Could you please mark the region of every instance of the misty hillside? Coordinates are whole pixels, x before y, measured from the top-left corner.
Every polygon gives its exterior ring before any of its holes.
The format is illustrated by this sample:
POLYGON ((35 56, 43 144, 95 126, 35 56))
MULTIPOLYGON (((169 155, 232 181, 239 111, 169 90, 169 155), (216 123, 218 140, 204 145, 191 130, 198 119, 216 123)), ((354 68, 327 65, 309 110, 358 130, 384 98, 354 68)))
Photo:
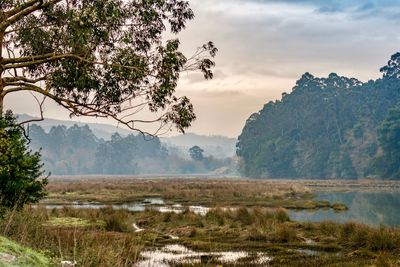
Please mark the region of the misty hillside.
MULTIPOLYGON (((96 123, 84 123, 76 121, 68 120, 60 120, 45 118, 45 120, 35 122, 33 123, 41 127, 48 132, 53 127, 62 125, 67 127, 71 127, 75 125, 82 127, 88 125, 91 130, 97 138, 102 138, 106 140, 110 140, 112 135, 117 132, 122 135, 126 136, 133 133, 131 131, 108 124, 96 123)), ((18 121, 25 121, 33 119, 37 119, 39 118, 25 114, 21 114, 23 115, 18 115, 18 121)))
MULTIPOLYGON (((171 137, 164 137, 160 138, 161 143, 168 147, 170 151, 174 151, 174 153, 179 154, 183 157, 189 157, 188 151, 191 146, 198 145, 205 151, 205 155, 220 158, 233 157, 235 154, 236 139, 223 136, 212 136, 200 135, 192 133, 187 133, 171 137)), ((110 140, 112 135, 116 132, 125 137, 131 134, 136 134, 136 133, 123 128, 119 128, 109 124, 93 123, 84 123, 76 121, 71 121, 51 119, 46 118, 45 120, 33 123, 43 128, 44 131, 49 132, 52 127, 56 127, 62 125, 68 128, 76 125, 83 128, 86 124, 97 138, 106 140, 110 140)), ((19 121, 25 121, 37 118, 24 114, 18 116, 19 121)))
POLYGON ((125 137, 115 132, 108 141, 97 137, 92 131, 88 125, 81 126, 75 125, 68 127, 63 125, 53 126, 47 132, 40 125, 32 124, 29 131, 30 147, 35 151, 41 150, 42 159, 44 164, 45 170, 58 175, 108 174, 113 175, 174 174, 202 174, 227 175, 237 172, 233 158, 226 158, 220 159, 200 153, 183 158, 180 153, 176 153, 176 149, 170 149, 162 143, 158 137, 145 136, 141 134, 136 135, 130 134, 125 137))
POLYGON ((317 78, 308 73, 304 74, 298 81, 290 94, 283 94, 280 101, 270 102, 259 112, 250 116, 239 139, 237 153, 243 160, 242 173, 247 176, 261 178, 363 178, 367 177, 390 178, 400 178, 400 52, 393 56, 386 67, 382 67, 383 78, 363 83, 353 78, 341 77, 333 73, 326 78, 317 78))
POLYGON ((218 158, 231 157, 235 155, 236 145, 237 139, 233 138, 229 138, 224 136, 209 136, 199 135, 192 133, 187 133, 187 134, 166 138, 161 138, 161 141, 168 146, 176 147, 183 151, 188 151, 193 145, 197 145, 204 149, 206 155, 211 155, 218 158))

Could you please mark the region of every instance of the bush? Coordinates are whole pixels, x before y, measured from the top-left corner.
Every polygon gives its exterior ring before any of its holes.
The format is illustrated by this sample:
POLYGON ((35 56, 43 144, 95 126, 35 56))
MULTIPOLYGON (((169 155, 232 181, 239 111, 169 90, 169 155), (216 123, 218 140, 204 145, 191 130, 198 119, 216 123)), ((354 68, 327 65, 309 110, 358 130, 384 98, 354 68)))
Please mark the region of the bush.
POLYGON ((285 224, 281 224, 283 225, 279 225, 277 229, 273 234, 271 238, 272 240, 270 241, 280 242, 285 243, 293 241, 297 239, 296 231, 289 225, 285 224))
POLYGON ((278 209, 275 214, 275 217, 277 221, 281 222, 281 223, 290 221, 290 218, 286 210, 284 209, 278 209))
POLYGON ((220 209, 211 209, 206 215, 206 220, 210 222, 219 226, 223 226, 225 221, 224 218, 224 211, 223 211, 220 209))
POLYGON ((380 251, 383 250, 390 250, 395 249, 398 247, 399 243, 398 237, 394 234, 388 229, 384 228, 379 229, 371 231, 368 236, 367 246, 372 250, 380 251))
POLYGON ((340 232, 340 225, 337 224, 333 222, 328 221, 324 221, 319 224, 319 227, 322 234, 328 236, 335 237, 339 236, 340 232))
POLYGON ((127 218, 129 217, 126 211, 120 210, 114 210, 110 207, 106 207, 108 208, 101 209, 105 223, 105 228, 107 231, 120 232, 128 232, 133 227, 128 224, 127 218))
POLYGON ((247 208, 243 207, 242 207, 237 210, 236 219, 238 221, 244 225, 249 225, 253 223, 253 221, 252 217, 247 208))
POLYGON ((29 151, 27 145, 27 141, 23 135, 22 129, 18 125, 15 118, 9 110, 2 118, 0 115, 0 215, 4 210, 14 208, 21 209, 24 204, 36 203, 46 195, 45 191, 45 187, 47 183, 47 179, 39 179, 43 174, 40 153, 29 151))
POLYGON ((255 227, 251 227, 249 230, 248 236, 248 240, 253 241, 266 241, 267 239, 266 235, 259 230, 259 229, 255 227))

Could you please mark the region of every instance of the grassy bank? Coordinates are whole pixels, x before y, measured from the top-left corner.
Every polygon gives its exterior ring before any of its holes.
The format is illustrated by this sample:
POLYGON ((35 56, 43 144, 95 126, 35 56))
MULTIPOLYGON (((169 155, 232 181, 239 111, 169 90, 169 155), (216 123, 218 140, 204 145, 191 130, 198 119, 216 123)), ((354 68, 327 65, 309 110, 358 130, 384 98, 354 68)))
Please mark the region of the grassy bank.
POLYGON ((39 267, 57 266, 54 261, 49 258, 48 256, 43 253, 37 252, 29 248, 20 245, 4 237, 0 236, 0 267, 11 267, 13 266, 28 267, 32 266, 39 267))

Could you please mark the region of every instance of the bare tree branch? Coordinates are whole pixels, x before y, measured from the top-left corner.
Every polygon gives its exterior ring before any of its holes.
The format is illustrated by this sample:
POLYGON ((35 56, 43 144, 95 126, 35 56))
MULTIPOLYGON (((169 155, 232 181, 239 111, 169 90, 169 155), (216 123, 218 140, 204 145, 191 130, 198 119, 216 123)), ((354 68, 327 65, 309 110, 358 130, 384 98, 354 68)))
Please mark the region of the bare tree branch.
POLYGON ((24 121, 19 123, 18 125, 22 125, 27 124, 32 122, 36 122, 43 121, 44 119, 44 113, 43 106, 46 99, 46 97, 45 95, 41 101, 40 99, 31 92, 29 93, 33 96, 39 107, 40 114, 40 118, 36 118, 24 121))
POLYGON ((53 95, 49 90, 45 90, 38 86, 33 85, 28 83, 21 82, 13 84, 16 86, 5 90, 3 94, 7 94, 22 91, 31 91, 36 92, 41 94, 46 98, 47 97, 53 100, 60 105, 72 113, 70 115, 81 116, 96 117, 111 118, 133 131, 137 131, 145 135, 155 136, 168 124, 164 123, 166 114, 164 114, 157 118, 152 120, 140 120, 134 119, 126 121, 122 118, 118 117, 118 113, 109 112, 104 110, 100 110, 96 108, 93 108, 89 105, 85 105, 81 103, 68 99, 53 95), (140 130, 139 128, 135 127, 135 123, 152 124, 160 121, 160 126, 155 133, 151 133, 146 131, 140 130))
POLYGON ((17 76, 13 77, 4 77, 3 79, 6 85, 9 84, 11 84, 15 82, 21 82, 19 81, 30 83, 37 83, 37 82, 46 80, 46 77, 40 77, 35 79, 31 79, 21 76, 17 76))

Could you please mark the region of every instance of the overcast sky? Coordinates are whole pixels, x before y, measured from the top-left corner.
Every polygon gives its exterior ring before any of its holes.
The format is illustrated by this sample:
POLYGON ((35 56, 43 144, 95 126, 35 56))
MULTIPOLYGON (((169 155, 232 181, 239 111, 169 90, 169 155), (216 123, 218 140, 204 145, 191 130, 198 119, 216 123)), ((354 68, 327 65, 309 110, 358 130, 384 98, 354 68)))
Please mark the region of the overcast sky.
MULTIPOLYGON (((184 50, 188 56, 200 45, 210 40, 214 41, 220 52, 216 59, 215 78, 211 81, 205 81, 200 74, 184 74, 179 83, 178 94, 189 96, 194 104, 198 119, 188 131, 208 135, 214 134, 236 137, 240 134, 246 120, 251 114, 260 110, 265 103, 281 98, 282 92, 290 92, 296 81, 303 73, 309 72, 316 76, 326 76, 332 72, 357 78, 363 81, 380 77, 379 68, 386 64, 391 55, 400 50, 400 0, 382 0, 378 1, 358 0, 294 0, 189 0, 196 15, 195 20, 188 23, 187 29, 180 36, 184 50)), ((8 107, 12 107, 18 113, 35 114, 34 102, 25 97, 14 95, 8 99, 8 107)), ((53 104, 46 104, 46 115, 51 118, 68 119, 68 114, 53 104)))

